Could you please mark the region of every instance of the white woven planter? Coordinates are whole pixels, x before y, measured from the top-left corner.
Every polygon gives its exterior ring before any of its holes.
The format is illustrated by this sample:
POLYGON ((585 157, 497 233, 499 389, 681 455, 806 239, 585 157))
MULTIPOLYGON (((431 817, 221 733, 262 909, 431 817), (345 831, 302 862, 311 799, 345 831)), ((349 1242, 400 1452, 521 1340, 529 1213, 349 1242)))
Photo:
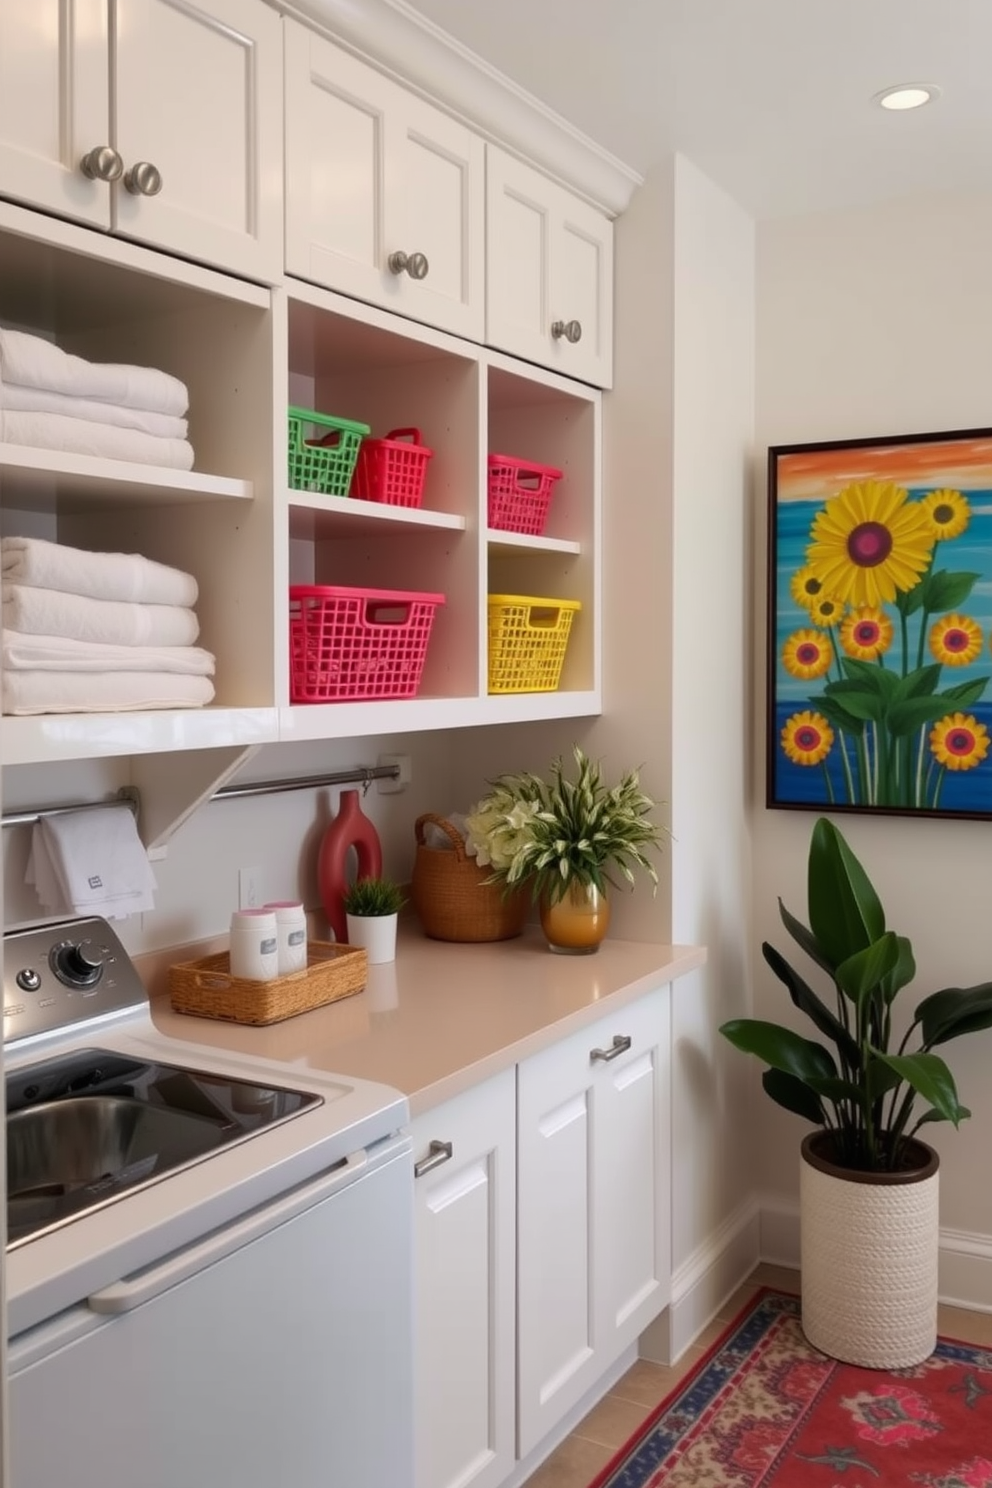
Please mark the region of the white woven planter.
POLYGON ((926 1143, 915 1142, 925 1166, 911 1172, 891 1174, 855 1173, 836 1167, 817 1153, 825 1134, 817 1131, 803 1141, 800 1177, 802 1328, 810 1344, 835 1359, 869 1368, 905 1368, 921 1363, 936 1346, 938 1235, 938 1156, 926 1143))

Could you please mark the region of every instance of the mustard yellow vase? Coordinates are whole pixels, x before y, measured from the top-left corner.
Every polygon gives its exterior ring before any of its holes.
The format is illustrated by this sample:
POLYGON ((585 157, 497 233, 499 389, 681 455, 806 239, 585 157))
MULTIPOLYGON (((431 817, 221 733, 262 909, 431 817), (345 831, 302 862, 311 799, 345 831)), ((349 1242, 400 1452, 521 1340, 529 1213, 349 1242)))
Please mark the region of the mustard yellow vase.
POLYGON ((553 904, 547 896, 542 897, 539 908, 540 922, 550 950, 559 954, 589 954, 597 951, 608 930, 610 915, 610 906, 607 897, 592 884, 582 884, 574 880, 566 890, 562 898, 553 904))

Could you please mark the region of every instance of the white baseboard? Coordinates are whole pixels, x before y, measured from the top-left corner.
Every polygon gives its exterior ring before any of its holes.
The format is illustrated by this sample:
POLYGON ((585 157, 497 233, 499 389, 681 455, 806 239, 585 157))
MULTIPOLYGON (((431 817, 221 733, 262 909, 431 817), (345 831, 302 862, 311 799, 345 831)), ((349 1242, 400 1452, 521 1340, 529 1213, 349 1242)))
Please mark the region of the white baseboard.
MULTIPOLYGON (((940 1302, 983 1312, 992 1312, 992 1236, 942 1227, 939 1236, 938 1286, 940 1302)), ((799 1267, 800 1261, 799 1204, 785 1202, 763 1194, 757 1201, 760 1218, 760 1260, 791 1267, 799 1267)))
POLYGON ((660 1363, 674 1363, 695 1340, 759 1261, 759 1212, 756 1199, 751 1197, 732 1212, 673 1273, 671 1306, 640 1336, 639 1356, 660 1363))

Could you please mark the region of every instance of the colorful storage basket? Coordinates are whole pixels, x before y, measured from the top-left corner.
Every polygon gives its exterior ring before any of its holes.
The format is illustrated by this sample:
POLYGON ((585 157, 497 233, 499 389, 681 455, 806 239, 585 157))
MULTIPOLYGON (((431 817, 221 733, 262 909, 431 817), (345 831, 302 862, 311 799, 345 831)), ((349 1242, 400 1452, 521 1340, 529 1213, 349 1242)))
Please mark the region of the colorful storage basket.
POLYGON ((414 508, 421 506, 427 465, 434 452, 422 444, 420 430, 412 427, 392 430, 383 438, 365 438, 361 442, 351 488, 351 495, 359 499, 414 508))
POLYGON ((544 533, 553 486, 563 476, 559 469, 500 454, 490 454, 488 458, 488 524, 490 528, 539 536, 544 533))
POLYGON ((488 690, 490 694, 557 691, 574 615, 582 608, 579 601, 554 598, 491 594, 488 599, 488 690))
POLYGON ((348 496, 361 439, 370 433, 370 425, 291 406, 288 411, 288 481, 291 489, 336 496, 348 496))
POLYGON ((290 586, 290 701, 296 703, 412 697, 417 694, 436 611, 446 598, 441 594, 329 586, 290 586))

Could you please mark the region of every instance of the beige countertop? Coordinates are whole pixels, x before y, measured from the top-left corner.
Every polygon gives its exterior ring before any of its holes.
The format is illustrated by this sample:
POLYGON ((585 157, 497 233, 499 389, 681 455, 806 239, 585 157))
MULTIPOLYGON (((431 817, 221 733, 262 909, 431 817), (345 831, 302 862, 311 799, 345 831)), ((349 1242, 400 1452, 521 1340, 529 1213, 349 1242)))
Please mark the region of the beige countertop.
POLYGON ((538 930, 504 942, 463 944, 428 940, 414 925, 401 928, 396 962, 369 967, 366 990, 325 1007, 261 1028, 174 1013, 163 991, 161 974, 152 981, 152 1017, 159 1030, 172 1037, 328 1073, 382 1081, 407 1095, 415 1116, 705 962, 703 947, 658 945, 607 939, 593 956, 552 955, 538 930))

